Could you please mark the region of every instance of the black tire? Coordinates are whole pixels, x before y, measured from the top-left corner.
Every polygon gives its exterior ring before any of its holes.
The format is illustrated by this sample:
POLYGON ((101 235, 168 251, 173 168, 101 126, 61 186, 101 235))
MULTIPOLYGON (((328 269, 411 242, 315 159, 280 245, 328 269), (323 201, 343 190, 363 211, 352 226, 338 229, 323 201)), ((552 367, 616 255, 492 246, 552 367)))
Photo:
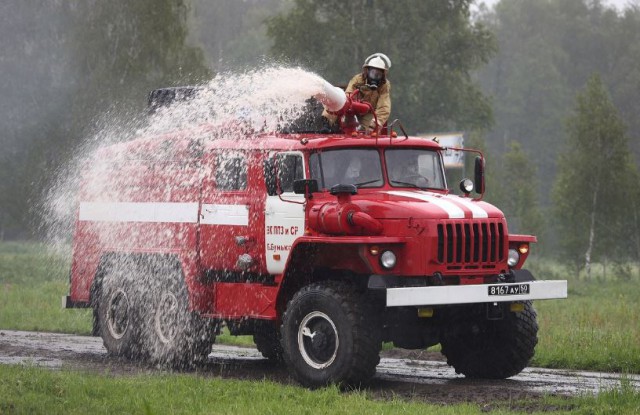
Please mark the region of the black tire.
POLYGON ((314 388, 332 384, 338 384, 344 386, 359 386, 372 378, 379 362, 379 355, 381 348, 381 336, 375 313, 365 295, 357 292, 349 284, 338 282, 322 282, 307 286, 298 291, 288 303, 281 328, 282 342, 285 362, 296 379, 305 386, 314 388))
POLYGON ((211 320, 202 318, 199 314, 189 311, 189 297, 186 285, 178 264, 162 261, 145 266, 145 299, 146 309, 143 317, 145 326, 143 337, 144 350, 150 363, 173 368, 192 368, 195 364, 205 362, 215 340, 215 326, 211 320))
POLYGON ((283 356, 283 352, 279 330, 274 323, 269 322, 269 323, 260 324, 256 329, 253 335, 253 339, 259 352, 266 358, 274 362, 281 362, 284 360, 283 356))
POLYGON ((450 319, 447 323, 447 328, 442 334, 441 342, 442 352, 447 358, 447 363, 455 368, 456 372, 471 378, 504 379, 518 374, 526 367, 533 356, 537 340, 538 325, 536 320, 537 314, 531 302, 527 301, 524 305, 524 310, 520 312, 510 312, 507 304, 505 304, 504 318, 500 320, 487 320, 485 307, 477 306, 458 308, 449 315, 450 319))
POLYGON ((107 265, 105 271, 106 275, 103 279, 96 309, 98 332, 102 338, 105 347, 109 355, 135 359, 142 357, 142 348, 140 337, 142 322, 141 309, 141 294, 140 285, 135 278, 136 270, 133 262, 124 260, 120 263, 112 263, 107 265))

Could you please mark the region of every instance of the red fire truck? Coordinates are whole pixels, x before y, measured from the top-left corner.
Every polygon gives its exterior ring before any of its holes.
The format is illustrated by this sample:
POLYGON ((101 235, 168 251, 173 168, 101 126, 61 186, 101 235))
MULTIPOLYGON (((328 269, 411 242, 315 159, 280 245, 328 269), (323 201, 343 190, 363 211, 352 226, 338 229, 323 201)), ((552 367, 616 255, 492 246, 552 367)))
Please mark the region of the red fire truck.
MULTIPOLYGON (((483 155, 476 151, 474 179, 461 181, 461 196, 454 195, 447 185, 443 160, 444 149, 434 140, 390 133, 360 132, 345 120, 339 133, 326 134, 303 129, 239 136, 247 130, 221 138, 212 126, 130 141, 102 149, 87 165, 81 187, 75 228, 69 295, 63 298, 64 307, 93 307, 95 334, 102 337, 109 354, 176 366, 190 365, 206 357, 223 324, 235 335, 253 335, 257 347, 266 358, 285 361, 297 381, 311 388, 332 383, 351 385, 364 383, 374 375, 383 341, 408 349, 423 349, 439 343, 449 364, 467 377, 504 378, 520 373, 534 354, 538 327, 532 300, 567 297, 567 281, 538 281, 523 267, 535 236, 510 234, 502 211, 481 199, 484 188, 483 155)), ((345 119, 371 109, 347 97, 333 107, 345 119)))

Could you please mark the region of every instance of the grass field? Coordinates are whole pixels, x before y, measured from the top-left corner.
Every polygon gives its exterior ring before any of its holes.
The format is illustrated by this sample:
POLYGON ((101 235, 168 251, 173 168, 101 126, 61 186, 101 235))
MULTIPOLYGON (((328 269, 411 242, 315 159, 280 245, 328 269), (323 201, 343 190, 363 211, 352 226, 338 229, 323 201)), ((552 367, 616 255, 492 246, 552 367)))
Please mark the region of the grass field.
MULTIPOLYGON (((281 414, 328 413, 477 414, 486 412, 487 408, 474 404, 461 404, 442 406, 391 398, 381 401, 368 395, 366 391, 343 393, 334 387, 315 391, 268 382, 242 381, 205 378, 197 374, 160 374, 125 376, 80 373, 67 370, 54 371, 33 367, 0 365, 0 413, 147 413, 188 413, 281 414)), ((585 369, 640 373, 640 291, 637 287, 639 277, 629 278, 596 278, 590 282, 570 280, 569 300, 537 301, 540 327, 539 342, 532 366, 585 369)), ((34 244, 0 243, 0 329, 37 330, 84 334, 91 333, 91 310, 61 310, 60 298, 67 293, 69 264, 66 255, 46 255, 44 247, 34 244)), ((567 399, 550 397, 532 402, 523 401, 494 403, 490 409, 495 414, 529 413, 640 414, 640 393, 627 386, 592 396, 567 399)), ((544 262, 533 262, 534 273, 540 278, 563 278, 563 267, 544 262)), ((232 336, 224 335, 218 340, 222 342, 239 341, 232 336)), ((240 344, 251 344, 250 337, 239 338, 240 344)))
MULTIPOLYGON (((568 368, 635 373, 640 373, 640 291, 638 287, 640 280, 636 272, 634 276, 622 278, 594 276, 592 280, 587 281, 574 279, 569 276, 569 298, 565 300, 538 301, 535 305, 538 312, 539 332, 539 340, 532 366, 555 368, 568 368)), ((563 274, 563 268, 556 265, 533 263, 533 270, 538 279, 566 279, 567 274, 563 274)))
POLYGON ((207 378, 191 374, 171 374, 119 376, 80 373, 66 370, 54 371, 33 367, 0 365, 0 414, 109 414, 118 413, 153 414, 276 414, 280 415, 293 414, 451 414, 461 415, 489 413, 496 414, 548 413, 561 414, 614 414, 627 415, 640 413, 640 394, 625 385, 618 389, 600 393, 597 397, 589 396, 573 398, 548 397, 534 401, 516 401, 494 402, 490 406, 473 404, 436 405, 417 401, 408 402, 397 397, 383 400, 370 396, 366 391, 342 392, 334 387, 313 391, 293 386, 285 386, 267 381, 244 381, 207 378))

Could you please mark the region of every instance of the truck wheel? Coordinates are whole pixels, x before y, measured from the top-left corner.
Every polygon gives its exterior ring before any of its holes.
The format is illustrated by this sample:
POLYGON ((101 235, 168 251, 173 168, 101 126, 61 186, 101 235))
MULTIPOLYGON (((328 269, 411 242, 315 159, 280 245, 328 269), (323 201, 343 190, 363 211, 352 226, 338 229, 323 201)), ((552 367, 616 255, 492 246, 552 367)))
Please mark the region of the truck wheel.
POLYGON ((528 364, 534 353, 534 349, 538 341, 537 337, 538 325, 536 320, 537 314, 531 302, 526 301, 524 310, 520 312, 505 311, 504 319, 498 320, 487 320, 484 308, 474 307, 467 307, 458 309, 452 313, 447 330, 443 333, 441 341, 442 352, 447 358, 447 363, 455 368, 456 372, 472 378, 504 379, 520 373, 528 364))
POLYGON ((380 330, 376 323, 375 313, 363 294, 357 293, 349 284, 338 282, 324 282, 307 286, 298 291, 288 303, 281 328, 282 340, 285 361, 296 379, 302 384, 308 387, 320 387, 332 383, 348 386, 357 386, 373 377, 379 358, 381 343, 380 330))
POLYGON ((257 327, 253 337, 254 342, 259 352, 266 358, 275 362, 283 362, 283 351, 279 331, 275 325, 276 324, 265 324, 257 327))
POLYGON ((141 319, 140 295, 138 283, 120 266, 114 265, 108 268, 108 273, 103 280, 96 312, 98 321, 99 333, 103 340, 104 345, 110 355, 119 356, 133 359, 141 357, 140 330, 142 320, 141 319))
POLYGON ((145 297, 146 303, 144 342, 144 348, 148 354, 148 360, 152 363, 175 368, 183 368, 192 367, 195 363, 205 361, 215 340, 214 325, 210 320, 200 317, 197 313, 189 311, 189 300, 187 288, 181 273, 176 267, 168 264, 157 264, 148 266, 145 278, 147 285, 145 297))

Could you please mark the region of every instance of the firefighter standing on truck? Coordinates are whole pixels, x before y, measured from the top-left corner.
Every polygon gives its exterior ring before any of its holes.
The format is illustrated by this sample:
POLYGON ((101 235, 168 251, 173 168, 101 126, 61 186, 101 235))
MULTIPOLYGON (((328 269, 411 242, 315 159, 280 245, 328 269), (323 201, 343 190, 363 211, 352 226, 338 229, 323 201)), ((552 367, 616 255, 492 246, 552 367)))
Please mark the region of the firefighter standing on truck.
MULTIPOLYGON (((345 91, 349 96, 353 91, 360 90, 356 96, 359 100, 370 103, 376 112, 378 127, 382 128, 389 118, 391 107, 390 91, 391 87, 387 75, 391 65, 390 59, 384 54, 380 53, 376 53, 366 58, 362 68, 362 72, 354 76, 350 81, 345 91)), ((376 128, 375 119, 371 113, 369 113, 359 118, 360 125, 366 130, 373 130, 376 128)), ((331 125, 335 124, 337 116, 329 113, 325 110, 322 115, 328 120, 331 125)))

